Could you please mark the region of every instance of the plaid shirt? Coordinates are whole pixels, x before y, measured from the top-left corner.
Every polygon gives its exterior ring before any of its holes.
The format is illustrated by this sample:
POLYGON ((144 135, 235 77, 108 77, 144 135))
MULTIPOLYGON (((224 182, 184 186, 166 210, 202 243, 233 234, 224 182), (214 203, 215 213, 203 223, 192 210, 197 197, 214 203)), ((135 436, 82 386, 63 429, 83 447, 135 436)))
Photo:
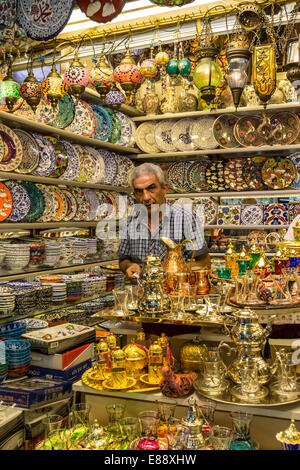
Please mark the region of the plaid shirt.
MULTIPOLYGON (((177 205, 171 205, 167 202, 164 207, 163 216, 155 232, 152 234, 148 226, 146 211, 137 210, 135 205, 132 214, 127 218, 121 231, 121 241, 117 255, 120 260, 129 259, 133 262, 142 265, 143 259, 151 253, 160 257, 163 262, 166 254, 166 248, 160 237, 170 238, 177 244, 181 243, 184 239, 188 239, 192 240, 195 246, 195 257, 209 252, 204 237, 204 229, 198 216, 177 205), (142 212, 144 217, 140 217, 142 212)), ((193 251, 193 246, 189 241, 182 250, 183 257, 186 261, 191 258, 193 251)))

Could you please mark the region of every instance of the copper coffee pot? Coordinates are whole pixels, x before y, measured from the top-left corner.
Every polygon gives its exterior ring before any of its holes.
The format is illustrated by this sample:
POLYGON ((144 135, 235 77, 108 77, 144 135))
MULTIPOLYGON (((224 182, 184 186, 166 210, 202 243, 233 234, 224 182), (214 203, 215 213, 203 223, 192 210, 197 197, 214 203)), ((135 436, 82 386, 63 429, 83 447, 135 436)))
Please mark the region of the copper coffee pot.
POLYGON ((193 241, 189 239, 185 239, 184 241, 177 245, 172 239, 161 237, 161 241, 165 244, 167 251, 163 264, 163 268, 166 274, 166 278, 164 284, 164 291, 170 294, 178 292, 178 287, 177 283, 180 276, 180 282, 188 283, 190 279, 191 274, 191 270, 189 265, 184 259, 181 251, 183 246, 188 242, 192 243, 193 249, 192 257, 190 261, 194 260, 195 247, 193 241), (178 278, 178 273, 180 275, 178 278))

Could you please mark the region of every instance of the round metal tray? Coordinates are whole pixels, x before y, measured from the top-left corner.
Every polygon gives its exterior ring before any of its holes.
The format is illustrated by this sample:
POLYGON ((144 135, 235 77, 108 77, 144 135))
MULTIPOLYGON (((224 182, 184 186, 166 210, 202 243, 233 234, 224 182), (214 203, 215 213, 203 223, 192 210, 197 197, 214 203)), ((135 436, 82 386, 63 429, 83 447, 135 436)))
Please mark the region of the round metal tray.
POLYGON ((292 308, 300 308, 300 302, 286 303, 280 305, 272 304, 255 304, 239 303, 233 300, 232 296, 227 302, 228 305, 237 308, 241 308, 248 307, 253 310, 260 310, 266 313, 270 310, 274 311, 275 309, 277 313, 273 312, 271 313, 275 314, 281 314, 283 310, 289 309, 292 308))

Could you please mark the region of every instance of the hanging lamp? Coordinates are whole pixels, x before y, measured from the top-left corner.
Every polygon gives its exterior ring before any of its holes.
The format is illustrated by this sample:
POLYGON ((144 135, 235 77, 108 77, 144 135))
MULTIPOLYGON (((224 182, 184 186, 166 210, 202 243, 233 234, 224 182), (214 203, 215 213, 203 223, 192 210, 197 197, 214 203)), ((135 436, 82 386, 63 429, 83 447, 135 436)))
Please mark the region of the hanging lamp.
POLYGON ((0 98, 4 98, 6 104, 9 111, 13 110, 15 104, 20 97, 20 87, 18 83, 14 80, 12 72, 12 63, 10 59, 8 63, 8 68, 6 77, 0 82, 0 98))
POLYGON ((101 55, 96 64, 92 69, 90 73, 90 83, 94 86, 102 101, 104 101, 107 95, 112 89, 114 82, 114 71, 113 69, 106 59, 104 55, 101 55))
POLYGON ((69 89, 70 92, 78 101, 83 93, 89 82, 89 76, 90 72, 79 60, 78 55, 78 51, 76 51, 72 62, 70 66, 66 71, 64 75, 64 80, 69 89))
POLYGON ((121 87, 124 91, 127 99, 129 102, 132 92, 134 92, 140 84, 143 78, 140 68, 137 66, 135 61, 131 55, 129 49, 127 49, 125 56, 121 61, 119 65, 114 69, 114 80, 119 83, 121 87))
POLYGON ((42 97, 41 84, 34 75, 33 70, 33 63, 31 58, 29 68, 28 75, 20 87, 20 94, 21 96, 31 108, 35 112, 40 102, 42 97))
POLYGON ((68 91, 68 87, 64 80, 57 72, 55 62, 56 48, 53 55, 53 61, 51 70, 47 77, 42 81, 41 86, 41 90, 43 94, 47 97, 51 104, 54 110, 56 108, 58 103, 61 99, 68 91))

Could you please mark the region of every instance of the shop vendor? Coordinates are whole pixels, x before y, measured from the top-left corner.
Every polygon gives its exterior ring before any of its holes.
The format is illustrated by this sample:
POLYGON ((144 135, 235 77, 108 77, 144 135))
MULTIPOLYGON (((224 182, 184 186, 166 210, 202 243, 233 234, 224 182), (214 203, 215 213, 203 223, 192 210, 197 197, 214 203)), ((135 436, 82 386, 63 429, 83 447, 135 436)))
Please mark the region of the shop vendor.
MULTIPOLYGON (((120 270, 132 281, 140 273, 144 258, 151 253, 157 255, 163 261, 166 254, 166 248, 160 237, 170 238, 177 244, 188 238, 193 241, 195 251, 191 267, 210 267, 210 258, 207 245, 204 238, 204 228, 199 217, 190 210, 176 204, 170 205, 166 199, 168 187, 163 170, 159 166, 149 163, 144 163, 134 169, 131 175, 131 184, 135 200, 135 204, 121 231, 121 241, 118 252, 120 270)), ((186 261, 192 257, 193 245, 189 242, 182 249, 182 253, 186 261)))

